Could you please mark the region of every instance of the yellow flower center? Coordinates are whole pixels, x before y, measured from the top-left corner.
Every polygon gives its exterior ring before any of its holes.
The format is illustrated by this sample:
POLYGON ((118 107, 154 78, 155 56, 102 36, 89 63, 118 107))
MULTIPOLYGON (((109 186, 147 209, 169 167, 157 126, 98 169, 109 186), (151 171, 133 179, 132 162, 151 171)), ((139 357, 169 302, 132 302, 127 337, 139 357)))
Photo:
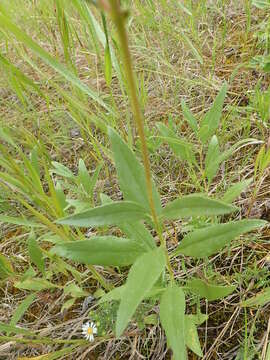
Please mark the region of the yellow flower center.
POLYGON ((88 335, 93 335, 93 330, 90 326, 87 330, 88 335))

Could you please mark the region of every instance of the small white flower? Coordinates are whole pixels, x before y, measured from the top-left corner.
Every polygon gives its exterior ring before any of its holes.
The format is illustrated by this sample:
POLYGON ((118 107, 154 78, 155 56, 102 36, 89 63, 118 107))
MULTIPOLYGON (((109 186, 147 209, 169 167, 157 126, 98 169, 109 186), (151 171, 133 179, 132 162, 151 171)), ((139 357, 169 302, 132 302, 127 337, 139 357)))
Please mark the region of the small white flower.
POLYGON ((87 323, 82 325, 82 333, 86 339, 90 341, 90 342, 94 341, 94 334, 97 334, 97 328, 94 322, 87 322, 87 323))

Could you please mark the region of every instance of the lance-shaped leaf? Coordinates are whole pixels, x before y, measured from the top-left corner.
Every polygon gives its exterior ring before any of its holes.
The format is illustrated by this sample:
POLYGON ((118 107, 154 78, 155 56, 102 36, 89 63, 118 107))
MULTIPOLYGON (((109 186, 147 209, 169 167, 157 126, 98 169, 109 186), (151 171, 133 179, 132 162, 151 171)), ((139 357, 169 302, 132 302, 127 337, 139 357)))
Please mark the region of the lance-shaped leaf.
POLYGON ((207 300, 212 301, 223 298, 227 296, 233 292, 235 290, 236 286, 223 286, 212 284, 210 284, 200 279, 193 279, 187 282, 187 284, 188 288, 194 293, 198 295, 202 298, 206 298, 207 300))
MULTIPOLYGON (((150 232, 148 231, 143 223, 138 221, 132 221, 134 222, 129 222, 123 223, 119 225, 120 230, 129 238, 136 241, 144 247, 149 250, 153 249, 157 246, 156 245, 155 241, 150 232)), ((100 194, 100 196, 102 204, 106 204, 114 202, 113 201, 108 195, 104 194, 100 194)))
POLYGON ((21 289, 28 290, 41 291, 46 289, 50 289, 60 287, 58 286, 53 284, 45 279, 39 278, 27 278, 27 279, 20 281, 16 282, 14 285, 16 288, 21 289))
POLYGON ((15 326, 23 316, 29 307, 33 302, 35 300, 36 296, 35 294, 31 294, 27 296, 19 305, 12 316, 10 323, 11 326, 15 326))
POLYGON ((0 279, 4 279, 8 277, 14 273, 13 270, 12 264, 10 262, 4 255, 0 254, 0 279))
POLYGON ((198 128, 197 121, 196 119, 188 107, 184 100, 181 101, 181 105, 183 113, 183 114, 186 120, 194 132, 196 134, 197 134, 198 128))
POLYGON ((101 304, 105 302, 116 301, 122 300, 121 299, 124 293, 125 287, 124 285, 121 286, 117 287, 113 289, 101 297, 101 298, 98 303, 101 304))
POLYGON ((18 334, 21 334, 29 336, 35 336, 35 333, 24 328, 14 326, 7 324, 1 323, 0 321, 0 331, 3 332, 18 334))
POLYGON ((238 151, 243 147, 254 144, 258 144, 258 140, 250 138, 246 139, 243 139, 239 141, 233 145, 228 149, 227 150, 220 153, 218 142, 216 136, 213 136, 209 144, 208 150, 205 161, 205 173, 210 183, 216 174, 219 168, 221 163, 225 161, 231 156, 232 156, 234 152, 238 151))
POLYGON ((205 160, 205 174, 209 182, 211 183, 213 178, 215 177, 219 168, 220 163, 216 161, 218 157, 219 159, 220 154, 219 145, 217 137, 214 135, 211 140, 209 144, 208 149, 205 160))
POLYGON ((193 318, 193 315, 185 315, 185 336, 186 346, 191 350, 197 355, 200 357, 204 356, 203 355, 201 348, 201 347, 197 330, 196 323, 193 318))
POLYGON ((254 307, 263 306, 268 303, 270 302, 270 287, 266 288, 262 291, 247 300, 243 301, 241 304, 241 306, 246 307, 254 307))
POLYGON ((116 329, 116 336, 119 337, 125 329, 137 308, 146 295, 152 288, 165 268, 166 263, 166 259, 164 251, 161 247, 152 251, 146 253, 139 258, 137 260, 133 265, 130 270, 117 314, 116 329))
POLYGON ((90 175, 83 160, 81 159, 80 158, 78 169, 77 184, 80 185, 89 196, 92 197, 94 188, 95 188, 98 177, 101 169, 103 165, 102 163, 98 166, 94 172, 94 173, 91 177, 90 175))
POLYGON ((93 237, 87 240, 67 242, 56 245, 50 252, 77 262, 87 264, 109 266, 126 266, 132 264, 138 257, 144 253, 144 249, 134 241, 129 239, 112 236, 99 236, 93 237))
POLYGON ((185 160, 189 162, 190 163, 196 163, 195 156, 195 150, 192 144, 176 136, 174 131, 162 123, 158 123, 157 126, 162 136, 160 138, 163 142, 167 142, 170 147, 175 154, 177 156, 183 160, 185 160))
MULTIPOLYGON (((150 207, 148 199, 144 168, 138 160, 133 152, 129 147, 113 129, 109 128, 108 132, 110 139, 112 147, 113 155, 118 176, 119 184, 125 200, 134 201, 141 205, 150 213, 150 207)), ((153 197, 154 203, 157 213, 161 212, 161 207, 159 195, 154 183, 152 183, 153 197)))
POLYGON ((195 150, 192 144, 182 139, 174 137, 158 137, 165 142, 167 142, 170 147, 176 156, 178 156, 180 159, 185 160, 190 164, 194 164, 196 163, 195 154, 195 150))
POLYGON ((44 227, 44 225, 42 224, 37 223, 31 220, 29 220, 19 217, 13 217, 2 215, 0 215, 0 223, 7 223, 24 226, 31 227, 44 227))
MULTIPOLYGON (((114 301, 121 300, 122 296, 123 297, 125 289, 125 285, 123 285, 113 289, 109 292, 102 296, 100 300, 99 299, 99 304, 106 302, 108 302, 114 300, 114 301)), ((144 298, 146 299, 151 298, 158 296, 160 296, 166 289, 167 288, 158 287, 154 286, 150 291, 146 293, 144 298)))
POLYGON ((173 351, 173 358, 176 360, 186 360, 185 334, 185 298, 184 293, 182 289, 175 286, 168 288, 167 289, 162 296, 160 304, 160 315, 161 323, 165 331, 167 338, 168 345, 173 351))
POLYGON ((133 202, 127 201, 120 201, 107 204, 79 213, 58 220, 57 223, 60 224, 81 227, 101 226, 108 225, 114 225, 124 223, 124 222, 140 220, 147 218, 146 210, 141 206, 133 202))
POLYGON ((192 194, 177 199, 168 204, 162 211, 162 216, 166 219, 175 219, 183 217, 198 216, 205 216, 220 215, 230 213, 238 209, 231 205, 224 203, 220 201, 211 199, 201 195, 192 194))
POLYGON ((150 233, 146 228, 142 222, 135 221, 137 222, 129 222, 121 224, 119 227, 125 234, 127 236, 131 239, 133 239, 144 247, 149 250, 156 248, 156 244, 154 239, 150 233))
POLYGON ((175 251, 174 255, 182 254, 196 258, 203 258, 214 254, 221 249, 232 240, 238 236, 244 233, 254 230, 263 226, 267 224, 267 221, 257 220, 242 220, 235 222, 230 222, 225 224, 221 224, 210 226, 209 227, 194 231, 185 236, 175 251))
POLYGON ((30 233, 30 235, 28 239, 28 250, 31 261, 34 263, 42 274, 45 275, 45 262, 43 258, 43 254, 41 249, 36 241, 34 233, 30 233))
POLYGON ((205 115, 200 125, 199 136, 202 142, 205 143, 215 132, 218 127, 222 112, 223 105, 227 90, 227 84, 225 83, 222 87, 220 91, 210 109, 205 115))
POLYGON ((243 191, 250 185, 253 179, 252 178, 250 179, 244 180, 231 186, 225 193, 223 196, 222 201, 223 201, 227 203, 232 203, 235 199, 239 197, 242 192, 243 191))

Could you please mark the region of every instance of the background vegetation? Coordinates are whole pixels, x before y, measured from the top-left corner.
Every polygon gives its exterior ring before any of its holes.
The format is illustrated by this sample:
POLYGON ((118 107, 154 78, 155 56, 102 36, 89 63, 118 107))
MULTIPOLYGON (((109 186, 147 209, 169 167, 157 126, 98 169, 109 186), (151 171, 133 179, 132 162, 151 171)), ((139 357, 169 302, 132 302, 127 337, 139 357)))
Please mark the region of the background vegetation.
MULTIPOLYGON (((73 211, 80 212, 92 206, 109 201, 105 194, 114 200, 122 200, 122 194, 118 185, 106 126, 116 129, 139 157, 141 150, 128 100, 128 89, 120 53, 120 46, 115 28, 110 19, 91 3, 77 0, 2 1, 0 5, 0 116, 1 122, 0 197, 1 219, 0 272, 1 283, 0 326, 1 334, 0 357, 14 359, 49 354, 44 359, 138 358, 161 359, 170 358, 171 354, 160 326, 156 303, 145 302, 137 310, 133 322, 123 337, 115 341, 113 331, 118 301, 97 303, 104 293, 124 283, 127 275, 127 268, 79 265, 52 254, 49 250, 62 239, 89 237, 108 233, 120 236, 124 233, 112 227, 74 229, 54 222, 73 211), (80 325, 90 317, 99 325, 99 335, 93 344, 83 340, 80 325)), ((127 28, 137 83, 140 104, 145 118, 145 129, 153 176, 162 197, 163 206, 178 196, 198 192, 204 192, 237 205, 241 209, 229 218, 235 220, 247 218, 270 219, 269 188, 269 118, 270 114, 269 65, 269 1, 190 0, 148 1, 123 1, 123 6, 128 9, 127 28), (228 85, 222 114, 216 134, 219 150, 215 141, 210 151, 197 140, 192 127, 195 121, 188 108, 199 122, 210 108, 226 81, 228 85), (212 174, 205 169, 220 155, 220 161, 212 174), (192 148, 196 149, 198 166, 193 165, 192 148)), ((269 229, 265 228, 239 238, 229 247, 204 261, 187 258, 175 258, 172 266, 176 279, 199 277, 210 282, 235 285, 235 291, 221 300, 211 302, 190 296, 186 311, 193 315, 198 309, 209 318, 197 328, 204 359, 269 359, 269 298, 267 290, 258 299, 253 296, 269 286, 269 229), (248 307, 242 306, 246 299, 251 299, 248 307)), ((172 252, 188 231, 201 226, 200 220, 168 222, 164 236, 172 252)), ((189 353, 190 359, 198 357, 189 353)))

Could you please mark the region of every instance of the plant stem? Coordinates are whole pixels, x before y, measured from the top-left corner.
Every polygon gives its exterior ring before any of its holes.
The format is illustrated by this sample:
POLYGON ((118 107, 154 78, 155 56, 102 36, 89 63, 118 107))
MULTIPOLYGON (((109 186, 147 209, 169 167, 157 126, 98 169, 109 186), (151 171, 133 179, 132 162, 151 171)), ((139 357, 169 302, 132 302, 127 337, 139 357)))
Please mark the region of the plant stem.
MULTIPOLYGON (((151 173, 150 164, 144 128, 144 121, 140 105, 137 94, 135 76, 133 71, 131 55, 129 50, 127 34, 125 28, 125 22, 126 14, 121 9, 119 0, 109 0, 111 15, 117 29, 121 46, 127 80, 129 96, 133 112, 139 135, 141 141, 143 162, 145 171, 146 183, 148 198, 149 203, 155 227, 159 237, 161 245, 168 255, 165 240, 162 234, 162 230, 157 215, 154 203, 153 196, 151 173)), ((173 278, 173 272, 169 261, 169 257, 167 255, 167 266, 172 280, 173 278)))
POLYGON ((125 18, 124 13, 120 10, 119 0, 110 0, 112 17, 117 28, 120 40, 127 80, 129 91, 129 96, 134 116, 142 146, 142 152, 144 168, 145 168, 146 182, 148 197, 150 207, 155 225, 158 221, 153 199, 152 183, 151 176, 150 165, 147 146, 146 141, 144 130, 144 122, 137 94, 135 78, 132 68, 132 61, 128 45, 128 41, 127 34, 125 30, 125 18))

